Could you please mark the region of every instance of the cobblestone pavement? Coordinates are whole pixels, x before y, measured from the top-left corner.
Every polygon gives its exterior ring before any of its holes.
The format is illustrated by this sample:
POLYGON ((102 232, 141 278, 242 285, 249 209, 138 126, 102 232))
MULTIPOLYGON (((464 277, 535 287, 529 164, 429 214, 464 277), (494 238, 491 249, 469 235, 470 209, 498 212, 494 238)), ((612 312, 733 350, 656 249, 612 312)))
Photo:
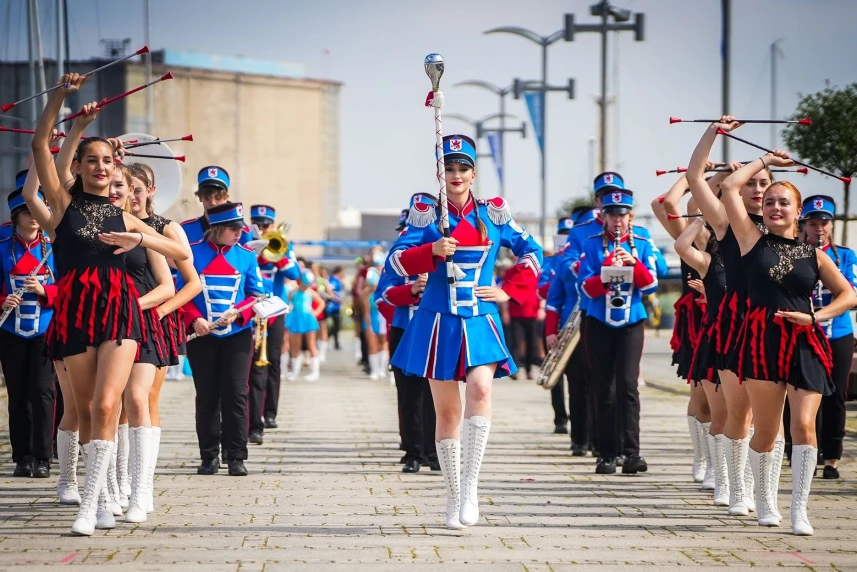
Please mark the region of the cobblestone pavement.
POLYGON ((642 391, 642 441, 650 472, 634 476, 595 476, 593 458, 571 458, 567 435, 554 435, 548 394, 530 382, 505 380, 496 383, 493 425, 480 483, 481 518, 479 525, 460 532, 442 528, 443 478, 425 468, 413 476, 400 473, 394 387, 355 375, 350 352, 331 352, 320 382, 283 382, 279 429, 267 431, 263 446, 251 446, 248 477, 196 476, 197 452, 193 421, 193 385, 188 381, 166 383, 162 398, 164 429, 156 486, 156 512, 144 525, 123 524, 87 539, 68 536, 75 509, 58 505, 54 493, 55 480, 12 479, 5 413, 0 418, 3 429, 0 474, 0 568, 74 566, 78 569, 205 570, 291 570, 301 566, 314 570, 400 570, 405 563, 411 569, 557 571, 574 568, 677 567, 798 567, 857 571, 857 466, 853 433, 849 437, 840 482, 814 480, 809 513, 817 536, 803 539, 790 535, 789 512, 791 471, 784 467, 778 504, 785 517, 782 529, 761 529, 752 518, 729 517, 689 478, 690 447, 685 418, 686 387, 675 379, 668 365, 666 338, 649 337, 643 368, 648 384, 642 391))

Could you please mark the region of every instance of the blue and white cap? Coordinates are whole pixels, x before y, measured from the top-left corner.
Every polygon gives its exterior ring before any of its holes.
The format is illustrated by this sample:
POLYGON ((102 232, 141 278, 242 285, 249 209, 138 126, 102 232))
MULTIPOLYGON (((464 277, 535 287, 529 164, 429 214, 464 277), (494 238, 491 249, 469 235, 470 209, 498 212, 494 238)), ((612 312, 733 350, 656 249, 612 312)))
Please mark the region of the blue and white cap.
POLYGON ((814 195, 807 198, 803 201, 803 207, 801 217, 805 219, 814 218, 824 220, 833 220, 835 215, 835 200, 829 196, 823 195, 814 195))
POLYGON ((576 206, 572 211, 571 218, 572 221, 575 225, 592 219, 596 217, 598 213, 598 211, 596 207, 592 205, 576 206))
POLYGON ((475 144, 473 140, 466 136, 458 134, 448 135, 443 137, 443 146, 444 162, 447 163, 457 162, 475 168, 476 156, 475 144))
POLYGON ((276 218, 276 213, 274 207, 267 205, 251 205, 250 219, 254 221, 259 219, 265 222, 273 223, 276 218))
POLYGON ((211 208, 206 212, 210 226, 223 225, 227 225, 236 228, 242 228, 245 226, 243 204, 239 203, 226 202, 211 208))
POLYGON ((596 196, 614 190, 620 190, 625 188, 624 181, 621 175, 615 172, 608 172, 610 171, 599 174, 594 180, 594 192, 596 196))
POLYGON ((300 275, 300 280, 305 286, 309 287, 313 285, 315 281, 315 277, 311 270, 305 269, 300 275))
POLYGON ((556 231, 557 234, 566 234, 570 231, 574 224, 571 218, 562 218, 559 219, 556 231))
POLYGON ((620 215, 629 213, 633 207, 633 192, 624 188, 623 190, 614 190, 603 195, 602 200, 603 204, 601 210, 607 214, 615 214, 620 215))
POLYGON ((419 192, 412 195, 409 204, 409 208, 413 207, 415 203, 419 203, 430 204, 437 207, 437 198, 433 195, 429 193, 423 192, 419 192))
POLYGON ((25 183, 28 175, 28 170, 22 170, 16 175, 15 184, 15 190, 19 190, 23 189, 25 183))
MULTIPOLYGON (((29 209, 23 196, 22 195, 22 189, 19 188, 8 195, 7 199, 9 210, 11 215, 14 216, 17 211, 21 209, 29 209)), ((44 195, 40 189, 37 193, 38 197, 43 203, 45 199, 44 195)))
POLYGON ((226 170, 221 167, 214 165, 202 168, 199 172, 198 177, 198 188, 196 192, 198 193, 201 188, 205 186, 216 187, 220 188, 224 190, 228 190, 230 185, 230 180, 229 175, 226 170))

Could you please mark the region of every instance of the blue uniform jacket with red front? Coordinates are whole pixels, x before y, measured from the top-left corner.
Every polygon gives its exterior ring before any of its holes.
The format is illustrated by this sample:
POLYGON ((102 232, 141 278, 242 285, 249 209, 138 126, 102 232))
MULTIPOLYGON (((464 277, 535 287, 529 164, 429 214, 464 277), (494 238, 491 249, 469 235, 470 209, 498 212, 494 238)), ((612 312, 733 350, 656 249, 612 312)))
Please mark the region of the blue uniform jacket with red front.
POLYGON ((419 304, 392 361, 393 365, 412 375, 445 380, 464 380, 467 368, 487 364, 499 364, 494 375, 498 377, 517 371, 504 342, 497 303, 476 298, 475 288, 493 286, 495 261, 500 247, 509 247, 518 258, 514 271, 507 276, 503 289, 514 303, 536 288, 542 260, 542 249, 530 235, 513 220, 509 206, 500 198, 476 201, 470 197, 461 210, 449 203, 449 219, 451 236, 459 242, 451 261, 464 276, 450 284, 448 280, 448 264, 432 254, 432 245, 443 236, 438 225, 440 207, 416 202, 410 212, 407 225, 392 248, 386 262, 386 271, 406 278, 428 272, 428 281, 419 304), (486 228, 486 237, 479 235, 479 220, 486 228))
POLYGON ((410 276, 404 277, 385 270, 382 274, 379 282, 373 295, 377 303, 383 302, 395 308, 392 319, 391 326, 405 330, 419 305, 421 295, 413 296, 412 287, 418 276, 410 276))
MULTIPOLYGON (((266 293, 254 251, 241 245, 231 246, 219 246, 208 240, 191 244, 194 266, 199 274, 202 285, 202 292, 183 307, 185 323, 189 329, 196 318, 202 318, 209 322, 215 322, 231 307, 244 308, 254 297, 266 293)), ((251 326, 252 308, 245 308, 236 320, 232 324, 213 330, 211 334, 217 337, 223 337, 237 333, 251 326)), ((185 284, 180 274, 176 282, 176 289, 180 290, 185 284)))
MULTIPOLYGON (((846 247, 837 245, 837 251, 835 255, 829 243, 822 249, 836 264, 838 255, 838 268, 851 286, 857 290, 857 256, 854 251, 846 247)), ((829 339, 833 340, 848 335, 853 335, 853 326, 850 312, 846 312, 826 322, 821 322, 820 325, 829 339)), ((833 299, 829 290, 822 285, 823 301, 824 306, 829 305, 833 299)))
MULTIPOLYGON (((34 293, 24 293, 22 302, 13 310, 3 324, 2 329, 23 338, 31 338, 45 334, 53 314, 52 305, 57 293, 53 252, 51 250, 46 263, 35 276, 46 290, 46 297, 41 297, 34 293)), ((19 234, 0 240, 0 278, 2 285, 0 292, 0 305, 12 293, 23 285, 26 278, 37 267, 43 256, 41 242, 37 240, 29 244, 25 243, 19 234)), ((47 248, 52 248, 48 241, 47 248)))
MULTIPOLYGON (((202 241, 205 233, 210 227, 208 220, 205 216, 201 216, 183 221, 180 224, 184 229, 190 244, 202 241)), ((253 239, 250 228, 245 225, 243 229, 239 243, 243 245, 253 239)))

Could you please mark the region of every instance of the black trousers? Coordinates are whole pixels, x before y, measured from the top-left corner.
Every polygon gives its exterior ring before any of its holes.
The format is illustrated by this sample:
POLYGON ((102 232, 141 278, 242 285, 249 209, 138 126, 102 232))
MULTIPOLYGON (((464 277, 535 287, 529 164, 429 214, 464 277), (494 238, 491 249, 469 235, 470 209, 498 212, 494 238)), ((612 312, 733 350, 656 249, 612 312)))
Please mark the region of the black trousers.
POLYGON ((248 380, 253 351, 252 329, 245 329, 235 334, 220 338, 210 335, 197 338, 187 344, 187 357, 190 361, 196 393, 196 424, 201 460, 216 459, 222 440, 224 456, 231 460, 247 460, 248 416, 248 380))
POLYGON ((539 362, 539 332, 536 318, 530 318, 510 317, 511 335, 511 352, 514 360, 519 369, 523 369, 529 375, 532 366, 538 366, 539 362))
POLYGON ((328 315, 332 322, 329 328, 329 338, 334 341, 334 348, 337 350, 341 349, 339 335, 341 328, 341 318, 340 309, 336 309, 331 311, 328 315))
POLYGON ((0 329, 0 361, 7 386, 8 400, 9 430, 13 461, 16 462, 33 458, 43 460, 47 460, 52 458, 56 390, 53 363, 44 356, 44 346, 45 336, 24 338, 0 329))
POLYGON ((854 349, 854 340, 853 335, 847 335, 830 341, 833 363, 832 378, 835 388, 834 393, 827 397, 823 397, 819 413, 821 417, 821 431, 818 437, 818 443, 824 459, 840 459, 843 451, 843 440, 845 436, 846 404, 845 400, 854 349))
MULTIPOLYGON (((412 459, 422 461, 436 457, 435 440, 436 416, 429 383, 427 379, 423 377, 406 375, 400 368, 392 367, 396 381, 401 438, 406 460, 412 459)), ((389 345, 391 357, 394 353, 404 334, 404 329, 393 327, 390 331, 389 345)))
POLYGON ((264 412, 265 417, 277 417, 280 390, 281 374, 280 361, 285 332, 285 316, 278 316, 268 327, 267 349, 269 365, 267 367, 267 373, 265 389, 264 412))
POLYGON ((614 328, 592 317, 587 317, 584 332, 594 383, 597 413, 597 430, 596 443, 600 457, 607 459, 614 458, 620 453, 627 455, 639 455, 639 431, 640 403, 637 383, 644 339, 644 320, 629 326, 614 328))

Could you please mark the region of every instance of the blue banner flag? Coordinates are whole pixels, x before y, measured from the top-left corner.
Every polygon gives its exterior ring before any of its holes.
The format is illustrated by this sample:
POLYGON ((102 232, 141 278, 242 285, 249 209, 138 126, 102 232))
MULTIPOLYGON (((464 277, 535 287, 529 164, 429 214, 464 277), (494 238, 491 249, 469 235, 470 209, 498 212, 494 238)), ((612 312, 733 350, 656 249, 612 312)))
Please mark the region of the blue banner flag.
POLYGON ((490 151, 496 167, 498 179, 502 185, 503 173, 502 167, 503 163, 503 157, 502 140, 499 133, 493 132, 489 132, 485 134, 488 141, 490 151))
POLYGON ((542 111, 544 103, 544 94, 541 92, 525 92, 524 94, 529 113, 541 152, 544 152, 543 130, 542 119, 542 111))

